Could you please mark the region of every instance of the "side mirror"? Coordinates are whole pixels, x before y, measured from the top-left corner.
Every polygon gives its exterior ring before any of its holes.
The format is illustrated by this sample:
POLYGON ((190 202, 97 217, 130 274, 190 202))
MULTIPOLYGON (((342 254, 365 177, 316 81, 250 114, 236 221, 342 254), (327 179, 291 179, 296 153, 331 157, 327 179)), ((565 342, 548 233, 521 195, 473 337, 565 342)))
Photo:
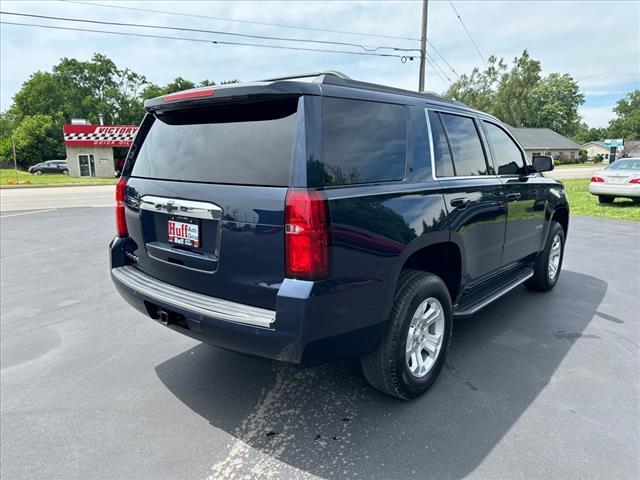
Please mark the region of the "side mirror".
POLYGON ((552 156, 542 155, 537 155, 533 157, 533 168, 538 172, 543 172, 552 171, 554 168, 554 164, 552 156))

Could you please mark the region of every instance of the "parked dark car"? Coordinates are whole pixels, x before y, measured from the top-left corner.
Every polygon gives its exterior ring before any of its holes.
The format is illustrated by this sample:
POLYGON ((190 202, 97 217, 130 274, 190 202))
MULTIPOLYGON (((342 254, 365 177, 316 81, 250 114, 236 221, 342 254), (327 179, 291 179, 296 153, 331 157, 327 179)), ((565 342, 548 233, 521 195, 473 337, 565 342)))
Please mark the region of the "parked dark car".
POLYGON ((440 97, 355 81, 335 72, 316 74, 181 92, 146 101, 146 115, 128 157, 116 191, 117 234, 110 246, 112 279, 122 296, 137 309, 174 330, 219 347, 289 362, 309 363, 347 356, 360 356, 366 378, 377 389, 402 399, 412 398, 429 389, 441 371, 451 339, 454 317, 469 316, 523 283, 532 290, 551 290, 559 279, 570 211, 562 184, 540 174, 553 168, 551 157, 541 156, 529 161, 517 141, 496 118, 440 97))
POLYGON ((46 161, 32 166, 28 168, 28 173, 38 175, 45 173, 56 173, 69 174, 68 163, 64 160, 52 160, 50 161, 46 161))

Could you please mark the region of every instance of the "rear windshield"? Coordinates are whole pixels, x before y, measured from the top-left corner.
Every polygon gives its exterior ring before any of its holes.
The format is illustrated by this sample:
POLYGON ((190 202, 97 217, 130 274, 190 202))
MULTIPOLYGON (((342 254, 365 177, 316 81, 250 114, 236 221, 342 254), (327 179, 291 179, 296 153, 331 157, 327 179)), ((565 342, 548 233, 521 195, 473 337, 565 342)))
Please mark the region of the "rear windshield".
POLYGON ((288 186, 289 176, 296 122, 297 98, 277 101, 262 102, 204 109, 157 113, 147 134, 134 159, 131 175, 137 177, 173 180, 233 184, 279 186, 288 186))
POLYGON ((640 170, 640 159, 635 160, 618 160, 606 167, 607 170, 626 170, 624 169, 633 170, 640 170))

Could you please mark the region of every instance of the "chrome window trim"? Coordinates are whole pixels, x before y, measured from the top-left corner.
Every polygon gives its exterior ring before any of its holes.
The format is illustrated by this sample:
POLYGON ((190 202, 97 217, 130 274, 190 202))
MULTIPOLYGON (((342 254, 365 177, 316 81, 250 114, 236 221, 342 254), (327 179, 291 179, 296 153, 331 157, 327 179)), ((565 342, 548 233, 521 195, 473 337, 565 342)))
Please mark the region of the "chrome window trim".
POLYGON ((213 220, 222 220, 222 208, 212 203, 206 202, 187 200, 163 197, 151 195, 146 195, 140 198, 139 208, 143 210, 172 214, 194 218, 213 220))
POLYGON ((274 328, 276 312, 272 310, 251 306, 201 294, 166 283, 152 277, 131 266, 123 266, 112 269, 111 273, 115 279, 134 291, 160 302, 186 310, 195 314, 239 324, 265 328, 274 328))
MULTIPOLYGON (((435 157, 434 153, 433 140, 432 127, 429 116, 429 111, 437 112, 454 115, 462 116, 470 118, 475 122, 479 119, 475 116, 464 112, 459 113, 446 110, 437 109, 426 107, 425 112, 428 134, 430 155, 431 159, 432 179, 435 181, 441 180, 464 179, 486 179, 484 178, 492 179, 499 178, 499 176, 494 174, 490 175, 457 176, 438 177, 436 174, 435 157)), ((478 137, 481 143, 483 141, 478 132, 478 137)), ((482 145, 484 151, 484 145, 482 145)))
MULTIPOLYGON (((430 155, 431 159, 432 178, 434 181, 443 180, 461 179, 498 178, 510 178, 519 177, 516 175, 500 175, 496 174, 490 175, 464 176, 454 176, 438 177, 436 173, 435 158, 434 153, 432 128, 429 116, 429 111, 440 113, 450 114, 462 116, 470 118, 476 121, 485 121, 494 124, 506 132, 506 129, 503 128, 493 120, 486 119, 464 112, 452 111, 445 109, 426 107, 425 112, 428 134, 430 155)), ((523 158, 526 165, 532 165, 528 162, 528 158, 523 148, 511 134, 507 132, 514 141, 523 154, 523 158)), ((537 178, 541 176, 537 171, 526 176, 529 178, 537 178)), ((484 141, 481 137, 481 143, 484 141)), ((486 147, 483 144, 483 149, 486 147)))

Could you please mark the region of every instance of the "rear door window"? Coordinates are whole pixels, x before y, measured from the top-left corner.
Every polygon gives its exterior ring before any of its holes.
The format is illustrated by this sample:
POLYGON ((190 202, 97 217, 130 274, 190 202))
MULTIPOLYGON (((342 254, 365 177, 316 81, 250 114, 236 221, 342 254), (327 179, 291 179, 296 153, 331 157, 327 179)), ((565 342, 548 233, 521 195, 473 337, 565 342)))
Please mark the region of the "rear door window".
POLYGON ((297 98, 284 101, 256 102, 248 104, 176 111, 157 114, 135 158, 131 172, 131 176, 159 179, 230 184, 288 186, 296 122, 297 98))
POLYGON ((401 105, 325 97, 322 104, 323 116, 324 158, 324 175, 325 185, 340 185, 400 180, 404 177, 406 160, 406 108, 401 105))
POLYGON ((503 129, 494 124, 487 122, 483 122, 485 127, 488 141, 491 147, 495 166, 496 166, 498 175, 517 175, 525 173, 524 164, 522 151, 503 129))
POLYGON ((453 114, 442 113, 440 114, 452 152, 455 171, 455 176, 469 176, 488 175, 488 170, 484 152, 474 120, 472 118, 453 114))
POLYGON ((453 164, 453 160, 447 138, 445 133, 438 112, 429 111, 429 118, 431 129, 436 171, 436 177, 448 177, 455 176, 455 172, 453 164))

